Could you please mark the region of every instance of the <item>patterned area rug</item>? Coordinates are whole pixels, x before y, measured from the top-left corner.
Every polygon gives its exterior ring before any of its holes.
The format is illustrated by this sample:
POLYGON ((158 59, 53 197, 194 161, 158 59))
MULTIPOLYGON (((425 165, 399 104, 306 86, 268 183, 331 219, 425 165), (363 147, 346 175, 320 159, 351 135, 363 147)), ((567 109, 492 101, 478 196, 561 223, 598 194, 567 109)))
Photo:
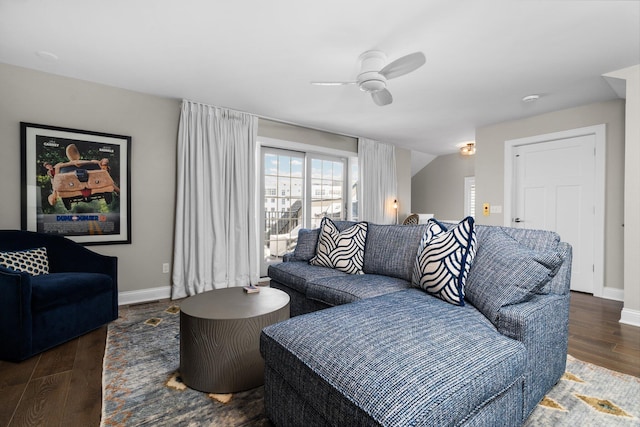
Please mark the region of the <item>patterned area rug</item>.
MULTIPOLYGON (((109 325, 103 369, 103 401, 101 426, 271 426, 264 414, 262 387, 252 390, 231 395, 214 395, 192 390, 182 383, 179 374, 179 307, 177 302, 163 302, 120 309, 120 318, 109 325)), ((584 362, 568 356, 567 373, 526 421, 525 426, 640 426, 640 378, 621 374, 584 362)))

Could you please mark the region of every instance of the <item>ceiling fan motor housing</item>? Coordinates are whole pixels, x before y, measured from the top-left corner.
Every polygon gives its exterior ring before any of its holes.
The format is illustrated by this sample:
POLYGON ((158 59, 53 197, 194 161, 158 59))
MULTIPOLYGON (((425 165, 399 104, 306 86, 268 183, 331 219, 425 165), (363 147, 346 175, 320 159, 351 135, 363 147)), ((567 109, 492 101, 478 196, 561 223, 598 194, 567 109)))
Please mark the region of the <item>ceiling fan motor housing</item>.
POLYGON ((378 72, 385 66, 385 64, 387 59, 385 53, 378 51, 367 51, 360 55, 361 67, 361 71, 357 78, 357 82, 360 90, 367 92, 377 92, 386 88, 386 78, 378 72))

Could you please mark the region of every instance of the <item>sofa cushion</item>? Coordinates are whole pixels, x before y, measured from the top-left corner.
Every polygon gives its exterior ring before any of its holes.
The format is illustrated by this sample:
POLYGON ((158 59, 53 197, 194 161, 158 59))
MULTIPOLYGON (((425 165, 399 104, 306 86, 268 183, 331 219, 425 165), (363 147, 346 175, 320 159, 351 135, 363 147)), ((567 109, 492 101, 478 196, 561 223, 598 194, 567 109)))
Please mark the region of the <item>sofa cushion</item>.
POLYGON ((348 303, 362 299, 369 298, 409 288, 411 286, 409 282, 403 279, 373 274, 366 274, 362 275, 352 275, 309 279, 307 289, 306 297, 333 306, 348 303))
POLYGON ((465 282, 476 252, 476 237, 473 217, 467 217, 454 227, 445 232, 446 227, 433 219, 429 220, 427 230, 420 244, 416 258, 413 273, 412 284, 441 299, 455 305, 464 305, 465 287, 465 282))
POLYGON ((348 274, 338 270, 325 267, 311 265, 306 262, 293 261, 274 264, 270 265, 268 269, 268 276, 272 279, 285 285, 305 295, 307 288, 307 281, 314 278, 343 276, 348 274))
POLYGON ((370 223, 367 233, 363 271, 368 274, 377 274, 399 278, 410 281, 412 277, 412 268, 421 238, 426 230, 426 225, 379 225, 370 223))
POLYGON ((15 251, 6 251, 0 252, 0 265, 15 271, 28 273, 33 276, 35 276, 49 273, 49 265, 46 246, 38 248, 15 251))
POLYGON ((365 222, 358 223, 342 231, 339 230, 330 218, 324 217, 321 222, 320 231, 316 254, 309 262, 313 265, 334 268, 350 274, 362 274, 366 237, 368 224, 365 222))
MULTIPOLYGON (((477 231, 478 242, 480 242, 485 232, 491 232, 491 228, 499 228, 508 235, 512 237, 520 243, 525 246, 536 251, 541 251, 556 250, 561 252, 565 258, 565 248, 560 248, 561 239, 558 233, 551 231, 513 228, 509 227, 498 227, 478 226, 477 231)), ((542 293, 548 293, 553 285, 552 280, 543 285, 542 293)))
POLYGON ((288 259, 294 261, 308 261, 315 256, 316 249, 318 243, 319 229, 300 229, 298 233, 298 239, 293 254, 293 258, 288 259))
POLYGON ((522 344, 499 333, 483 315, 471 305, 456 307, 416 289, 409 289, 300 316, 265 328, 261 337, 261 350, 268 368, 276 371, 314 410, 326 415, 329 424, 345 425, 349 419, 372 418, 375 424, 404 426, 417 425, 463 425, 467 416, 499 396, 515 384, 519 401, 517 408, 522 406, 522 386, 527 352, 522 344))
POLYGON ((32 308, 33 312, 41 311, 49 308, 76 303, 88 297, 107 292, 113 292, 113 282, 110 276, 99 273, 95 273, 73 272, 75 273, 54 273, 34 277, 31 281, 32 287, 32 308))
POLYGON ((476 259, 470 273, 465 287, 467 299, 493 322, 496 322, 501 308, 510 305, 527 301, 537 294, 547 293, 544 287, 555 275, 564 260, 563 256, 559 251, 551 249, 541 250, 534 250, 520 243, 500 228, 494 228, 489 233, 484 232, 477 251, 476 259))

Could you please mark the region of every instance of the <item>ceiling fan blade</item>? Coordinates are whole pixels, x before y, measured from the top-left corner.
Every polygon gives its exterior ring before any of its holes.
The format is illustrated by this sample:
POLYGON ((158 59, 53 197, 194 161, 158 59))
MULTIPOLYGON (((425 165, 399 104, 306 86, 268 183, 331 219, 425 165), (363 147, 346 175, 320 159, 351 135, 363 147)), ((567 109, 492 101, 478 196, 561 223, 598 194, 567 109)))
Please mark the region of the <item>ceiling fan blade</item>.
POLYGON ((386 65, 379 73, 388 79, 392 79, 404 75, 413 71, 425 64, 426 60, 425 55, 421 52, 416 52, 400 58, 386 65))
POLYGON ((393 99, 392 95, 391 94, 387 89, 384 89, 379 91, 371 93, 372 98, 375 103, 379 106, 384 106, 392 103, 393 99))
POLYGON ((352 85, 358 83, 356 82, 329 82, 317 81, 314 81, 310 82, 312 85, 323 86, 337 86, 352 85))

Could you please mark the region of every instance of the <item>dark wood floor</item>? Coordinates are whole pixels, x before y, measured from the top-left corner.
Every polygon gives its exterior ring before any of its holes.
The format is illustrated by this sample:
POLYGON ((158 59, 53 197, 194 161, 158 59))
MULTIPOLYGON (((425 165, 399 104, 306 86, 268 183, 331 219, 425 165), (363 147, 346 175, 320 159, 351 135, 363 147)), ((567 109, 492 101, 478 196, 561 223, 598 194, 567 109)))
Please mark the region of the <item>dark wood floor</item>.
MULTIPOLYGON (((106 334, 106 326, 93 332, 20 363, 0 362, 0 426, 99 426, 101 414, 101 376, 106 334)), ((640 377, 640 328, 619 324, 619 320, 622 303, 598 298, 585 294, 572 292, 570 309, 569 342, 569 354, 579 359, 622 372, 640 377)))
POLYGON ((588 294, 572 292, 570 308, 569 337, 569 354, 579 359, 620 372, 640 377, 640 327, 631 326, 619 323, 620 315, 623 303, 594 297, 588 294))

